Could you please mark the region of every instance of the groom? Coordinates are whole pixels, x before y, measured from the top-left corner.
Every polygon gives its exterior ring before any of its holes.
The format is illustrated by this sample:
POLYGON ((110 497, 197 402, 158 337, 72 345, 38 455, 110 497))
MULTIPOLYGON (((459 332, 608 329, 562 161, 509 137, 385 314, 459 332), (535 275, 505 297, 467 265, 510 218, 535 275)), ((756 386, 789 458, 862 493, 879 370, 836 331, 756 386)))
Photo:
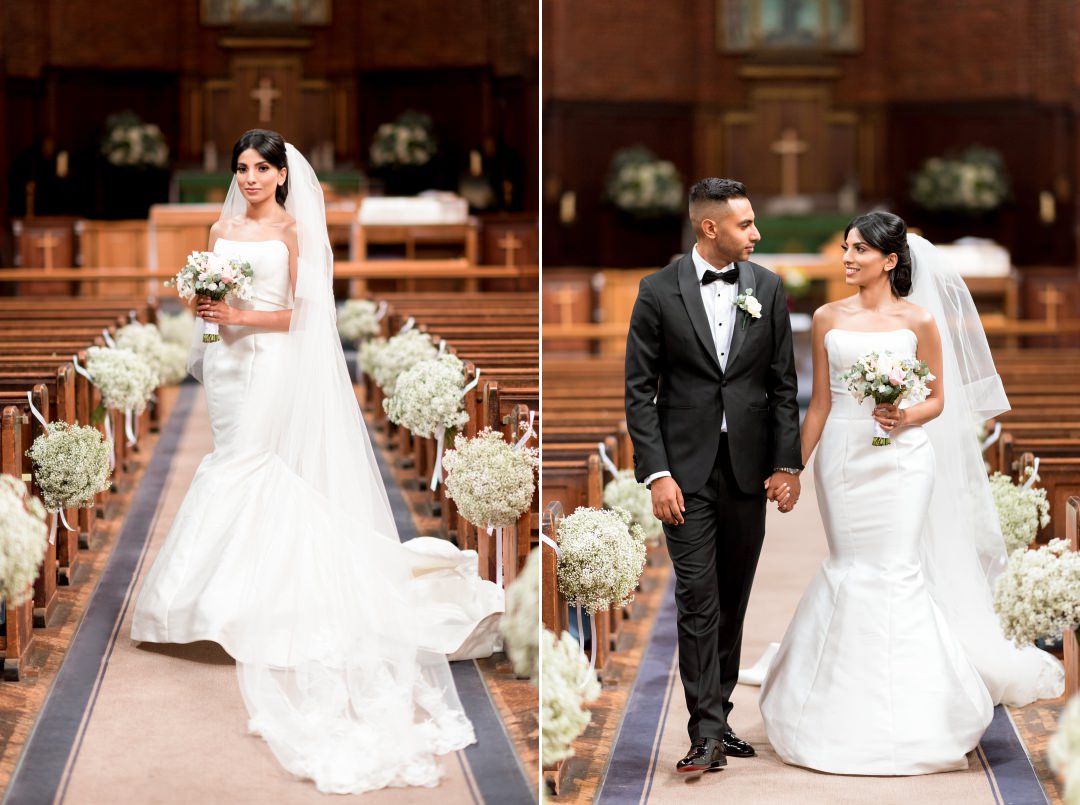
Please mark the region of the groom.
POLYGON ((680 672, 689 713, 690 752, 675 766, 680 773, 700 772, 725 766, 727 756, 751 757, 755 749, 737 737, 729 727, 730 697, 737 682, 744 615, 764 536, 766 500, 777 500, 781 511, 790 511, 800 493, 801 451, 792 338, 785 293, 778 276, 748 260, 760 238, 745 187, 737 181, 709 177, 690 190, 689 211, 697 242, 690 253, 641 281, 629 328, 625 372, 626 421, 633 442, 636 478, 650 487, 654 514, 663 522, 676 579, 680 672))

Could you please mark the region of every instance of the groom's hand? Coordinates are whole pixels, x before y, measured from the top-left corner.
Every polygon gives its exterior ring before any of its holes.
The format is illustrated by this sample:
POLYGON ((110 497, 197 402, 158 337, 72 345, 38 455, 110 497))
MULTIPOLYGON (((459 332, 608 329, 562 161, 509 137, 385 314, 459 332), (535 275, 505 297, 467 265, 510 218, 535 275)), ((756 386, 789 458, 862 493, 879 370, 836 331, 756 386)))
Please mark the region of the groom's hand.
POLYGON ((779 511, 783 513, 790 512, 794 507, 801 493, 801 486, 798 476, 786 472, 776 471, 765 480, 765 487, 767 498, 778 503, 779 511))
POLYGON ((685 509, 682 491, 672 477, 667 476, 656 479, 650 486, 654 516, 669 525, 680 525, 685 522, 682 513, 685 509))

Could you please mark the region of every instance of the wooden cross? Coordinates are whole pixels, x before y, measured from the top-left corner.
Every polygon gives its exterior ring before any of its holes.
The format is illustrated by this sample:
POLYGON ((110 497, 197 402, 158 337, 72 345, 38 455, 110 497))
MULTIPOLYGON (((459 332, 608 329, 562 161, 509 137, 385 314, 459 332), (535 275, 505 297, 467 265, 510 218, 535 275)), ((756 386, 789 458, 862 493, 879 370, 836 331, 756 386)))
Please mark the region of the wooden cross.
POLYGON ((505 237, 497 241, 497 245, 501 248, 505 250, 506 258, 505 266, 510 267, 516 265, 514 258, 514 252, 523 246, 523 241, 515 238, 513 234, 508 232, 505 237))
POLYGON ((272 121, 272 105, 273 101, 281 96, 281 91, 273 87, 272 79, 263 77, 265 78, 260 79, 258 87, 250 92, 250 97, 259 104, 259 121, 263 123, 272 121))
POLYGON ((52 253, 54 248, 60 244, 60 239, 46 232, 36 238, 37 244, 44 252, 44 268, 49 271, 54 267, 52 253))
POLYGON ((559 309, 558 324, 572 324, 574 319, 573 313, 574 305, 577 300, 577 295, 574 289, 567 286, 563 286, 556 295, 556 302, 559 309))
POLYGON ((1057 324, 1058 318, 1058 309, 1064 300, 1064 296, 1058 289, 1048 285, 1039 293, 1039 297, 1046 307, 1046 322, 1052 326, 1057 324))
POLYGON ((781 195, 785 197, 794 197, 798 195, 798 156, 807 150, 808 146, 806 142, 800 140, 794 128, 789 127, 784 129, 779 140, 771 144, 771 150, 780 155, 781 163, 781 195))

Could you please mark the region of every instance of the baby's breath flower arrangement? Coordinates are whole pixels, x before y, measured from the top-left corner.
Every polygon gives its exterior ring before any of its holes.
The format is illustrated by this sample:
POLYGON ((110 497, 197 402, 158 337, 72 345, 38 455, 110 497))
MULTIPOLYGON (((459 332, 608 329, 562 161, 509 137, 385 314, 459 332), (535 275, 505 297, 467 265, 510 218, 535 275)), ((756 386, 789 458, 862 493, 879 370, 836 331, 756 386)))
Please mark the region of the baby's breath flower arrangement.
POLYGON ((1015 550, 1028 547, 1035 538, 1038 528, 1047 526, 1050 521, 1050 506, 1044 489, 1031 487, 1026 488, 1013 482, 1010 477, 995 472, 989 479, 992 494, 999 518, 1007 552, 1011 554, 1015 550))
POLYGON ((373 375, 374 369, 377 363, 379 354, 386 346, 388 342, 386 338, 374 338, 361 343, 358 350, 357 360, 362 371, 369 375, 373 375))
POLYGON ((156 387, 156 378, 153 371, 144 360, 130 349, 90 347, 87 353, 87 368, 101 392, 105 408, 141 413, 156 387))
POLYGON ((117 330, 115 337, 115 343, 118 348, 129 349, 145 361, 155 375, 155 386, 162 384, 165 344, 156 326, 152 324, 131 323, 117 330))
POLYGON ((465 364, 454 355, 442 354, 430 360, 421 361, 400 374, 397 379, 393 396, 383 399, 383 406, 391 421, 422 437, 431 438, 439 429, 459 429, 468 422, 469 416, 465 411, 462 397, 465 384, 465 364))
POLYGON ((529 555, 522 572, 506 589, 505 613, 500 621, 500 628, 505 640, 506 651, 517 675, 530 678, 534 684, 538 683, 539 667, 539 639, 538 624, 540 619, 539 608, 541 556, 539 549, 534 549, 529 555))
POLYGON ((157 318, 157 327, 162 338, 166 342, 189 348, 193 340, 196 324, 194 315, 185 308, 174 314, 160 313, 157 318))
POLYGON ((40 501, 27 495, 27 489, 24 482, 10 475, 0 475, 0 598, 14 606, 24 603, 32 594, 31 587, 47 547, 47 528, 45 522, 46 513, 40 501))
POLYGON ((378 312, 378 305, 369 299, 347 299, 337 316, 337 329, 342 339, 349 342, 356 342, 377 336, 380 331, 378 312))
POLYGON ((617 476, 607 483, 603 491, 603 504, 610 509, 621 509, 629 513, 633 522, 642 528, 645 541, 651 545, 657 545, 663 532, 662 522, 653 516, 651 494, 644 484, 637 482, 634 471, 629 469, 618 471, 617 476))
POLYGON ((370 373, 386 395, 393 396, 396 390, 396 382, 398 377, 417 363, 435 358, 438 353, 429 334, 413 329, 393 335, 381 348, 375 351, 372 368, 363 367, 370 373))
POLYGON ((534 473, 538 463, 538 450, 524 446, 518 448, 506 442, 500 433, 486 428, 473 438, 458 439, 454 448, 445 452, 442 464, 446 471, 446 493, 455 503, 462 516, 472 524, 482 527, 490 526, 503 527, 512 525, 531 506, 534 490, 534 473))
POLYGON ((1067 703, 1058 721, 1057 731, 1050 740, 1048 747, 1048 755, 1051 766, 1064 781, 1064 805, 1080 805, 1080 695, 1073 695, 1067 703))
POLYGON ((72 507, 92 507, 95 494, 109 489, 111 446, 95 427, 71 425, 59 420, 48 424, 48 433, 37 437, 27 454, 32 460, 36 481, 47 509, 54 510, 72 507))
POLYGON ((162 383, 166 385, 175 385, 181 383, 188 375, 188 364, 189 348, 170 342, 163 342, 162 361, 160 373, 162 383))
POLYGON ((607 510, 579 507, 574 513, 564 519, 558 527, 557 539, 560 550, 557 572, 559 588, 570 604, 580 607, 591 615, 609 607, 622 607, 631 602, 645 564, 646 552, 642 527, 632 522, 630 514, 621 509, 607 510))
POLYGON ((586 729, 592 715, 581 705, 596 699, 600 693, 600 686, 577 642, 567 631, 559 637, 545 628, 541 637, 542 655, 542 760, 543 766, 550 766, 573 755, 571 744, 586 729))
POLYGON ((1068 540, 1054 539, 1035 550, 1016 550, 1010 555, 1006 569, 998 578, 995 586, 994 605, 1001 621, 1004 633, 1018 645, 1029 644, 1042 637, 1059 636, 1065 631, 1080 629, 1080 554, 1069 549, 1068 540))

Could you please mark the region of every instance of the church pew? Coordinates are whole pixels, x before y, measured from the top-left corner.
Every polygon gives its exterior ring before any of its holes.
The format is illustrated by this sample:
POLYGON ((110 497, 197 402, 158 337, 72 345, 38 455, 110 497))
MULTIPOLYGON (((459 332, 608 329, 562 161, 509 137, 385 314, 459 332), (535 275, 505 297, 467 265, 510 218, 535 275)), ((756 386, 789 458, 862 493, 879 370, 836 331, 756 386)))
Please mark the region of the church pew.
MULTIPOLYGON (((21 666, 33 641, 33 615, 34 603, 32 598, 17 606, 5 602, 5 620, 3 632, 0 636, 0 655, 3 659, 3 679, 9 681, 19 681, 21 666)), ((22 415, 18 407, 10 405, 3 407, 0 423, 0 472, 18 478, 22 477, 22 457, 25 450, 22 440, 22 415)))
MULTIPOLYGON (((1080 496, 1080 456, 1060 457, 1051 456, 1045 457, 1039 456, 1038 486, 1044 489, 1050 505, 1051 521, 1049 525, 1038 530, 1035 541, 1039 544, 1044 544, 1053 538, 1067 538, 1066 506, 1071 497, 1080 496)), ((1011 474, 1015 483, 1021 483, 1025 477, 1026 468, 1033 465, 1035 456, 1031 453, 1023 453, 1018 460, 1018 469, 1011 474)))

